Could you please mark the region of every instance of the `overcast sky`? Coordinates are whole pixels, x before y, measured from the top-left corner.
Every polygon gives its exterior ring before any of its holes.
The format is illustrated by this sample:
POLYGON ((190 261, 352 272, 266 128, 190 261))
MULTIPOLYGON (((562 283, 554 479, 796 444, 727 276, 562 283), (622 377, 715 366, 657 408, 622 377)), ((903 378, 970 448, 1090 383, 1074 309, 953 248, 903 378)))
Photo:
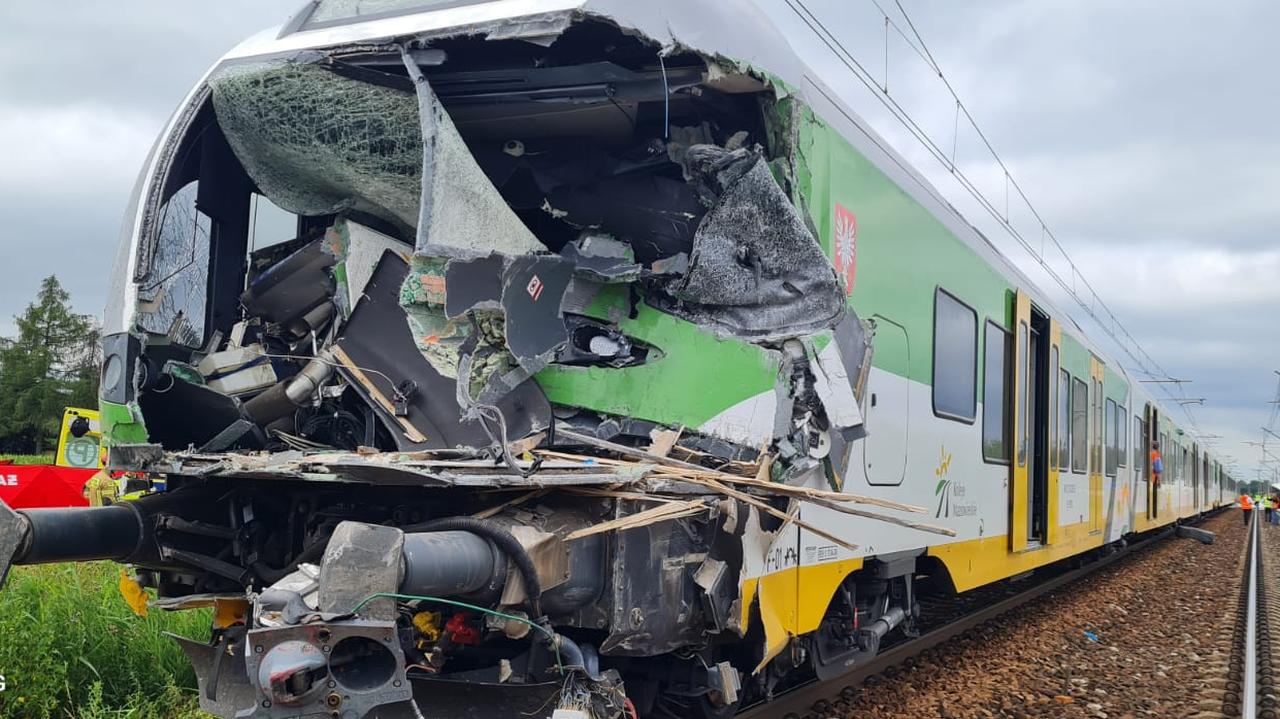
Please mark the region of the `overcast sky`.
MULTIPOLYGON (((901 0, 929 50, 1037 209, 1103 299, 1161 366, 1173 376, 1195 380, 1184 392, 1208 400, 1195 416, 1251 478, 1260 453, 1242 442, 1259 439, 1280 368, 1280 164, 1280 94, 1274 91, 1274 29, 1280 26, 1280 4, 1259 0, 1226 4, 1159 0, 1027 0, 1020 2, 901 0)), ((0 3, 0 242, 7 251, 5 280, 0 283, 0 334, 12 333, 11 316, 21 311, 44 276, 55 272, 71 290, 78 310, 100 316, 125 203, 143 157, 176 103, 216 58, 249 33, 281 22, 301 1, 225 0, 215 3, 146 0, 112 3, 69 0, 57 3, 0 3)), ((889 31, 889 92, 942 147, 956 146, 955 163, 1001 205, 1004 179, 969 129, 955 133, 955 106, 927 65, 895 30, 889 31)), ((813 40, 801 48, 836 87, 972 221, 1064 307, 1071 304, 947 173, 822 44, 813 40)), ((885 72, 885 19, 873 0, 806 0, 806 4, 864 67, 882 80, 885 72)), ((768 0, 769 12, 786 28, 804 28, 784 0, 768 0)), ((893 0, 878 0, 904 34, 915 40, 893 0)), ((1038 228, 1023 233, 1039 242, 1038 228)))

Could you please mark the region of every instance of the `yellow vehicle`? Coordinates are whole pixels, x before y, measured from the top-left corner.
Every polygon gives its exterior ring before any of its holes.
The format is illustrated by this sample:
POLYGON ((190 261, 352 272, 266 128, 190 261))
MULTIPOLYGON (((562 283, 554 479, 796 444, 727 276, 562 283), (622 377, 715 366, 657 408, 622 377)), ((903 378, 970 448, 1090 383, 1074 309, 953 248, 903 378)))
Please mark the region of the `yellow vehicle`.
POLYGON ((57 466, 80 468, 101 468, 105 466, 105 458, 101 449, 101 434, 98 410, 68 407, 64 411, 59 437, 55 462, 57 466))
POLYGON ((150 483, 135 481, 133 485, 126 485, 127 480, 112 478, 105 468, 106 452, 101 443, 100 415, 98 411, 84 408, 68 407, 64 411, 54 465, 65 467, 100 470, 85 483, 85 497, 92 506, 104 506, 122 499, 135 499, 153 487, 150 483))

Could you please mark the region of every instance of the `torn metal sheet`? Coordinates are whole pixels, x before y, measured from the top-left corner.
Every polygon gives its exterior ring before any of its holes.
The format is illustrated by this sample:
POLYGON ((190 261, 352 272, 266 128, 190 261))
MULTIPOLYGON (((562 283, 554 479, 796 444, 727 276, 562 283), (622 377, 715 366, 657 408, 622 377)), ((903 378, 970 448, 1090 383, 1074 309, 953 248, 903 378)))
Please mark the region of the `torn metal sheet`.
POLYGON ((528 478, 512 474, 489 459, 435 459, 414 453, 383 453, 372 455, 336 452, 279 452, 268 455, 204 454, 192 452, 157 452, 148 452, 149 460, 131 464, 149 472, 186 475, 204 478, 230 478, 284 480, 307 480, 338 483, 433 487, 544 487, 582 485, 606 485, 639 481, 653 470, 653 465, 643 464, 613 466, 562 461, 544 461, 538 473, 528 478))
POLYGON ((407 261, 412 249, 407 243, 391 237, 350 219, 340 217, 326 232, 325 239, 330 246, 330 251, 342 259, 335 268, 335 278, 342 289, 338 296, 344 315, 348 315, 363 294, 365 289, 385 251, 393 251, 407 261))
POLYGON ((157 381, 156 389, 140 395, 139 406, 143 415, 148 417, 149 439, 169 449, 181 449, 191 445, 202 446, 245 417, 242 403, 236 399, 201 384, 192 383, 171 374, 163 374, 157 381))
POLYGON ((495 252, 513 256, 543 251, 545 247, 514 214, 482 171, 463 141, 449 114, 443 108, 414 60, 406 54, 405 65, 416 89, 420 124, 421 168, 419 205, 416 213, 416 252, 423 255, 461 258, 483 256, 495 252))
POLYGON ((687 275, 666 284, 666 294, 656 294, 653 299, 667 311, 720 332, 757 341, 772 341, 807 334, 836 325, 845 310, 845 297, 832 268, 815 237, 771 173, 763 157, 747 150, 730 151, 712 145, 695 145, 686 153, 686 171, 704 197, 716 203, 698 227, 687 275))
POLYGON ((505 262, 501 255, 493 254, 487 257, 465 260, 454 260, 446 263, 444 280, 446 296, 443 312, 447 318, 454 319, 476 309, 496 311, 502 309, 502 284, 505 262))
MULTIPOLYGON (((351 612, 364 598, 376 593, 393 593, 399 590, 402 569, 401 564, 404 545, 404 534, 400 529, 350 521, 345 521, 338 524, 328 542, 320 566, 318 608, 321 612, 337 614, 351 612)), ((369 603, 360 616, 380 620, 394 620, 397 615, 395 602, 389 599, 376 599, 369 603)))
POLYGON ((838 346, 833 343, 814 355, 817 372, 815 372, 815 389, 822 401, 828 418, 834 426, 842 430, 848 430, 862 425, 863 419, 854 393, 853 382, 838 354, 838 346))
POLYGON ((540 371, 568 340, 568 333, 561 311, 561 303, 570 282, 574 266, 570 260, 551 255, 523 256, 514 259, 504 276, 502 302, 505 318, 506 344, 519 364, 530 373, 540 371))
POLYGON ((606 234, 585 233, 577 240, 568 244, 561 250, 561 254, 575 264, 575 274, 602 283, 634 281, 640 277, 642 266, 635 262, 635 254, 630 245, 606 234))
MULTIPOLYGON (((463 422, 461 408, 456 400, 457 382, 439 373, 424 357, 413 340, 399 297, 409 267, 394 253, 386 252, 337 342, 358 367, 365 368, 369 380, 385 397, 398 399, 404 408, 403 418, 387 412, 381 404, 374 403, 379 416, 396 437, 398 447, 403 450, 452 447, 488 447, 492 441, 478 422, 463 422), (412 441, 400 429, 400 418, 407 420, 427 438, 424 442, 412 441)), ((509 437, 518 438, 546 428, 550 421, 550 407, 541 390, 531 382, 526 382, 498 403, 506 418, 509 437)), ((367 396, 370 390, 356 382, 352 385, 367 396)))
POLYGON ((339 259, 324 240, 315 240, 273 265, 253 279, 240 298, 240 302, 251 316, 261 317, 275 323, 284 324, 301 317, 310 310, 332 298, 336 288, 331 270, 339 259))

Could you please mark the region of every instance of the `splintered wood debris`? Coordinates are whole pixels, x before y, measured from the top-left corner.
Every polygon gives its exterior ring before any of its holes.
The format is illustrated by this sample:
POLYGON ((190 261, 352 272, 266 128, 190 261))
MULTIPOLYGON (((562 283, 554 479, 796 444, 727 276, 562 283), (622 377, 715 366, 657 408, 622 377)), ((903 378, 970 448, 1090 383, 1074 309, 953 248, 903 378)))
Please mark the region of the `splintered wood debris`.
POLYGON ((579 454, 548 450, 533 450, 539 456, 560 461, 619 467, 637 464, 648 466, 653 469, 627 485, 608 488, 573 488, 574 493, 641 501, 657 501, 665 504, 578 531, 570 536, 583 536, 616 529, 629 529, 698 513, 708 508, 695 500, 679 501, 649 489, 666 481, 689 484, 755 507, 762 512, 804 529, 848 549, 856 550, 856 546, 796 517, 795 505, 785 512, 766 501, 769 497, 808 502, 840 513, 945 536, 955 536, 955 530, 906 518, 849 506, 854 503, 907 513, 918 514, 928 511, 923 507, 864 495, 777 483, 765 479, 770 456, 762 453, 759 463, 731 463, 742 475, 701 466, 669 456, 670 448, 659 445, 661 453, 629 447, 564 429, 556 431, 559 437, 583 444, 619 456, 613 457, 579 454))

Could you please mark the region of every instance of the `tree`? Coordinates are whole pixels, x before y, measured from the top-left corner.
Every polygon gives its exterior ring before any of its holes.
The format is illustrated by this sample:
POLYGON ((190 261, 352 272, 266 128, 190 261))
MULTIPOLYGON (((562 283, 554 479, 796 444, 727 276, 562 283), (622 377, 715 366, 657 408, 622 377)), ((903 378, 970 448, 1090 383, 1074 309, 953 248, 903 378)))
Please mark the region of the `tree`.
POLYGON ((54 275, 42 281, 36 297, 22 315, 15 317, 18 329, 17 337, 0 344, 0 435, 9 450, 43 452, 55 442, 64 406, 96 405, 99 356, 99 331, 92 317, 71 312, 70 296, 54 275))

